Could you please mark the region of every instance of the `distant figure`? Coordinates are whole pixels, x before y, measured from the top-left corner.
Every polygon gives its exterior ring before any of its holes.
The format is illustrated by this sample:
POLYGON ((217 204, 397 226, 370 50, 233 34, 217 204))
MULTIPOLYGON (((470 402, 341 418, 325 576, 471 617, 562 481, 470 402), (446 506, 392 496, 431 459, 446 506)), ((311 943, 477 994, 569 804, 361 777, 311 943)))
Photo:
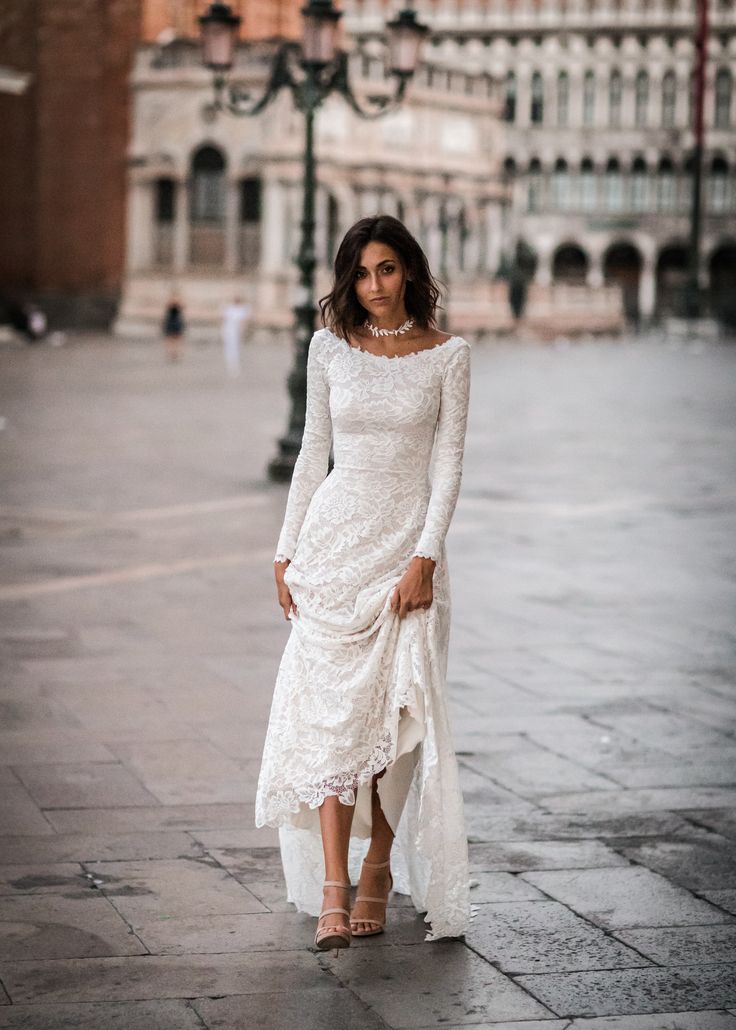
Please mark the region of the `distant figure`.
POLYGON ((514 320, 517 324, 523 314, 526 302, 527 290, 527 281, 524 274, 517 264, 512 269, 509 276, 508 287, 508 300, 514 320))
POLYGON ((183 308, 178 298, 174 296, 170 300, 166 308, 163 325, 163 331, 167 360, 174 362, 179 361, 181 357, 181 348, 184 329, 183 308))
POLYGON ((240 348, 243 331, 251 312, 251 306, 243 302, 242 298, 236 296, 232 303, 225 305, 223 311, 222 334, 225 365, 229 376, 234 378, 240 375, 240 348))

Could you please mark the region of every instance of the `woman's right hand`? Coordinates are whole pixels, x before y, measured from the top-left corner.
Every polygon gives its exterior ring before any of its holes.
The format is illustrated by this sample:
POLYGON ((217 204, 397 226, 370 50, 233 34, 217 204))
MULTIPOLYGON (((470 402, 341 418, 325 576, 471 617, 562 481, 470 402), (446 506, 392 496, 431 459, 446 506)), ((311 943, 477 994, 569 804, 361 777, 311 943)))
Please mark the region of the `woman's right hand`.
POLYGON ((277 588, 278 603, 284 614, 284 618, 288 621, 290 611, 298 614, 296 605, 293 600, 289 589, 284 580, 284 574, 290 563, 289 559, 279 562, 274 562, 274 569, 277 588))

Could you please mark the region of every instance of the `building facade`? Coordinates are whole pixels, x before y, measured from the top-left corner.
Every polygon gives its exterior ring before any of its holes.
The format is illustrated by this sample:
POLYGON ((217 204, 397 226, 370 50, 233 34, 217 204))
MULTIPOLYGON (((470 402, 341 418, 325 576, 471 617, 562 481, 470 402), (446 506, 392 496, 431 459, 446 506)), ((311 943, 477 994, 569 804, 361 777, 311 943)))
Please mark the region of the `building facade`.
MULTIPOLYGON (((129 187, 128 258, 125 294, 116 329, 120 334, 142 334, 158 321, 169 294, 176 293, 184 300, 191 330, 208 334, 218 321, 222 305, 238 294, 253 302, 255 325, 268 333, 289 331, 296 294, 295 256, 299 247, 304 120, 286 90, 257 118, 237 118, 211 111, 212 82, 194 41, 174 35, 163 45, 150 42, 139 47, 132 80, 133 108, 129 187)), ((451 286, 453 324, 480 325, 486 320, 491 288, 501 255, 501 220, 505 190, 501 180, 497 86, 484 70, 436 69, 428 62, 420 68, 401 107, 377 120, 361 120, 340 95, 332 95, 318 112, 316 134, 319 181, 317 197, 317 277, 319 294, 328 292, 334 254, 343 234, 359 217, 386 211, 403 219, 423 242, 433 267, 451 286)), ((351 81, 358 96, 389 94, 394 85, 385 67, 383 31, 369 37, 348 36, 351 81)), ((251 41, 240 46, 233 75, 257 96, 265 88, 276 43, 251 41)))
MULTIPOLYGON (((690 0, 444 0, 419 0, 415 8, 433 27, 430 56, 452 66, 471 63, 503 82, 503 175, 512 195, 504 222, 504 250, 510 257, 515 241, 522 239, 534 252, 535 281, 541 288, 555 283, 620 284, 628 318, 644 322, 678 310, 683 294, 691 216, 696 2, 690 0)), ((701 282, 713 314, 723 314, 732 307, 736 281, 736 9, 733 0, 709 0, 708 62, 706 67, 701 282)))

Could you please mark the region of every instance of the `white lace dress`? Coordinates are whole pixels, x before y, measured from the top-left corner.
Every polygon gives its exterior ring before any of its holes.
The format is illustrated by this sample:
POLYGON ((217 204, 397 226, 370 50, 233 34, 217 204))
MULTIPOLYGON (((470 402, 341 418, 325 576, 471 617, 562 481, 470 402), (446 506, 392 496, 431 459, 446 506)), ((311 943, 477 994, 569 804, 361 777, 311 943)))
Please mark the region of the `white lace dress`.
POLYGON ((470 345, 457 335, 430 349, 392 359, 355 348, 326 328, 314 334, 308 354, 306 423, 274 560, 291 559, 284 576, 297 608, 277 676, 256 798, 256 825, 278 826, 289 899, 301 910, 317 916, 322 903, 323 862, 317 808, 329 794, 355 806, 349 872, 354 883, 371 833, 370 783, 374 774, 386 769, 378 784, 382 807, 396 837, 392 858, 395 889, 409 895, 431 925, 427 940, 463 934, 470 918, 467 846, 456 760, 447 717, 445 691, 450 619, 450 592, 444 540, 456 505, 461 478, 470 382, 470 345), (391 595, 415 554, 434 558, 433 603, 400 619, 390 608, 391 595), (327 476, 330 447, 334 445, 334 467, 327 476))

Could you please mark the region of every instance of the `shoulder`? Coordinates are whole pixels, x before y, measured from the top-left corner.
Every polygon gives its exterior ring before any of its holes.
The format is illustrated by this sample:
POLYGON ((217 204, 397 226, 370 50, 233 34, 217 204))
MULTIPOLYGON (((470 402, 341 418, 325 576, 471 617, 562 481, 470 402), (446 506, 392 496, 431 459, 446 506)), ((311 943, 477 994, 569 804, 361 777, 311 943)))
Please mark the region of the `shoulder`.
POLYGON ((446 365, 469 364, 470 360, 471 345, 464 337, 453 335, 448 338, 442 346, 442 348, 445 352, 446 365))
POLYGON ((322 328, 315 331, 311 339, 309 347, 309 355, 321 359, 334 345, 337 341, 337 337, 328 328, 322 328))

